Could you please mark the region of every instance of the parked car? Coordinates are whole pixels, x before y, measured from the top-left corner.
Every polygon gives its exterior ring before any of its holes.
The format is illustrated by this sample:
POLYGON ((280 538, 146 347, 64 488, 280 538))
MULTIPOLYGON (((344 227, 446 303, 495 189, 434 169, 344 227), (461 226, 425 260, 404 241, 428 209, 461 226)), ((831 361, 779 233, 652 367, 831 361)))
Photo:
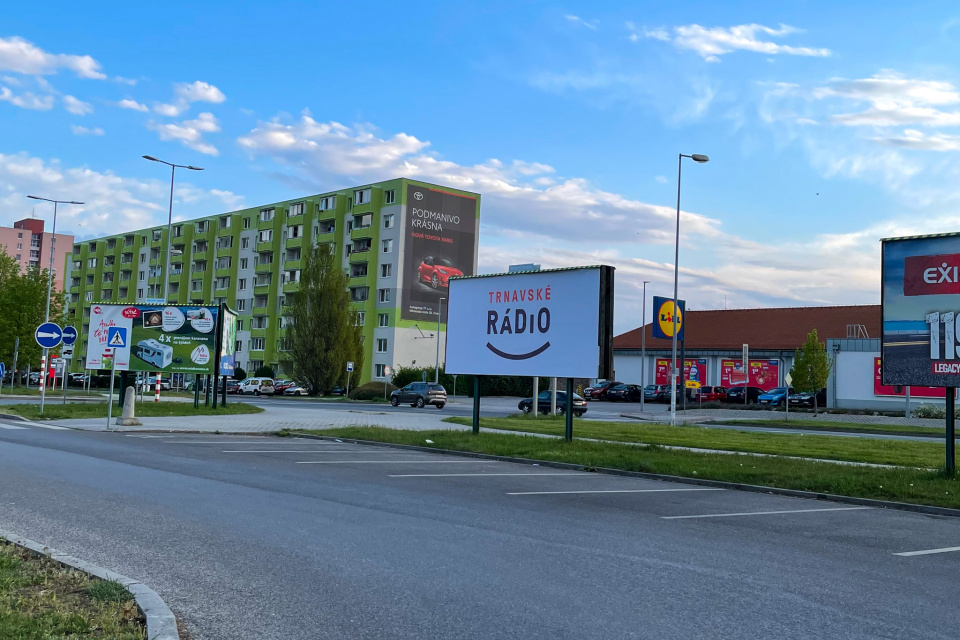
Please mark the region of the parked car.
POLYGON ((648 385, 643 388, 644 401, 657 401, 658 397, 658 385, 652 384, 654 385, 648 385))
POLYGON ((611 388, 622 383, 618 381, 603 381, 594 386, 584 389, 584 398, 590 400, 601 400, 606 398, 607 391, 611 388))
POLYGON ((726 400, 727 394, 727 390, 725 387, 717 386, 704 386, 699 388, 699 402, 722 402, 726 400))
POLYGON ((241 382, 236 380, 230 380, 226 383, 226 392, 229 394, 235 394, 239 392, 241 382))
POLYGON ((290 386, 285 388, 282 393, 286 396, 303 396, 309 394, 309 390, 304 386, 294 384, 290 386))
POLYGON ((768 405, 774 407, 780 407, 786 404, 788 395, 794 391, 792 388, 782 387, 778 387, 761 394, 757 399, 757 403, 761 405, 768 405))
POLYGON ((31 372, 28 377, 29 385, 39 385, 40 377, 40 372, 31 372))
POLYGON ((274 395, 274 383, 273 379, 265 377, 244 379, 240 384, 238 391, 239 395, 274 395))
POLYGON ((415 407, 422 408, 427 405, 433 405, 442 410, 446 403, 447 397, 445 388, 440 384, 424 382, 413 382, 391 393, 390 400, 392 407, 401 404, 409 404, 415 407))
POLYGON ((827 399, 827 389, 823 388, 815 394, 809 392, 791 393, 789 397, 789 402, 790 406, 806 406, 813 407, 815 398, 817 407, 825 407, 827 399))
POLYGON ((756 403, 760 395, 766 391, 758 387, 748 386, 749 387, 739 386, 735 386, 727 389, 726 402, 744 404, 744 389, 746 389, 747 403, 756 403))
MULTIPOLYGON (((551 391, 547 390, 539 393, 537 397, 538 412, 544 415, 550 414, 551 398, 551 391)), ((587 404, 585 399, 579 395, 574 394, 573 401, 573 412, 576 417, 584 415, 587 411, 587 404)), ((566 408, 566 391, 556 391, 556 415, 564 415, 566 408)), ((518 407, 522 413, 529 414, 533 409, 533 397, 524 399, 519 402, 518 407)))
POLYGON ((278 379, 274 381, 274 393, 277 394, 282 395, 286 389, 296 385, 295 381, 288 379, 278 379))
POLYGON ((632 384, 620 384, 608 389, 606 394, 606 398, 611 401, 620 401, 639 402, 643 391, 638 385, 632 384))
POLYGON ((433 289, 444 288, 448 288, 448 281, 450 277, 462 276, 463 272, 454 266, 452 262, 444 258, 429 256, 425 256, 418 268, 418 277, 420 281, 429 284, 433 289))
MULTIPOLYGON (((663 385, 657 385, 656 394, 654 399, 658 402, 665 403, 669 403, 671 399, 670 384, 665 384, 663 385)), ((685 389, 683 387, 677 384, 677 401, 681 403, 685 389)))
POLYGON ((332 388, 326 395, 331 395, 331 396, 335 395, 344 396, 346 393, 346 389, 339 385, 332 388))

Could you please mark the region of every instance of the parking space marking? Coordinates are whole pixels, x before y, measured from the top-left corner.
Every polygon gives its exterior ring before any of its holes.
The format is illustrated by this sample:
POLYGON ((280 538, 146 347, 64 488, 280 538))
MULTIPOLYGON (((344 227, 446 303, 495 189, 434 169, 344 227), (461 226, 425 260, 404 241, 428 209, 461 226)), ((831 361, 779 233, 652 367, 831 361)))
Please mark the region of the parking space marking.
POLYGON ((521 492, 508 492, 507 495, 519 496, 520 495, 550 495, 573 494, 591 494, 614 493, 648 493, 671 492, 717 491, 724 491, 724 489, 718 488, 669 488, 667 489, 635 489, 613 490, 583 490, 561 491, 543 491, 521 492))
POLYGON ((872 507, 864 506, 852 507, 822 508, 814 509, 786 510, 755 512, 724 513, 716 514, 685 515, 677 516, 665 516, 661 519, 686 519, 745 516, 787 514, 840 511, 866 510, 873 509, 872 507))
POLYGON ((408 460, 349 460, 327 461, 298 461, 297 464, 470 464, 491 464, 498 461, 468 460, 408 460))
POLYGON ((578 472, 558 472, 556 473, 548 472, 542 473, 465 473, 433 474, 391 474, 387 477, 399 478, 420 477, 482 477, 487 476, 491 477, 512 476, 569 476, 592 477, 602 477, 601 474, 593 474, 578 472))
POLYGON ((932 549, 916 551, 895 553, 893 555, 904 557, 910 557, 943 553, 954 552, 960 552, 960 547, 948 547, 946 548, 932 549))

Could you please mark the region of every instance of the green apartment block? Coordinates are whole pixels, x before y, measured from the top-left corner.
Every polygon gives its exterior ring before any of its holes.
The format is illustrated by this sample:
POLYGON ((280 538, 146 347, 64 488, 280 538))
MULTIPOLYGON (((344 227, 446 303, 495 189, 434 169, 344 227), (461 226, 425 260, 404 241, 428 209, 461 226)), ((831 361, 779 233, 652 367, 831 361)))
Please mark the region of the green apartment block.
POLYGON ((75 372, 84 368, 92 304, 103 303, 163 303, 163 277, 168 279, 167 302, 180 305, 225 303, 239 314, 241 326, 237 341, 237 364, 250 372, 263 364, 273 366, 279 376, 291 372, 284 356, 285 307, 299 286, 302 259, 310 245, 325 244, 334 252, 349 277, 350 298, 364 327, 365 359, 359 382, 386 377, 386 367, 433 365, 439 343, 442 364, 445 331, 439 331, 448 276, 476 274, 480 205, 479 194, 402 178, 259 206, 172 224, 170 274, 163 274, 167 246, 166 225, 75 243, 66 258, 65 282, 68 304, 67 322, 79 329, 78 350, 71 367, 75 372))

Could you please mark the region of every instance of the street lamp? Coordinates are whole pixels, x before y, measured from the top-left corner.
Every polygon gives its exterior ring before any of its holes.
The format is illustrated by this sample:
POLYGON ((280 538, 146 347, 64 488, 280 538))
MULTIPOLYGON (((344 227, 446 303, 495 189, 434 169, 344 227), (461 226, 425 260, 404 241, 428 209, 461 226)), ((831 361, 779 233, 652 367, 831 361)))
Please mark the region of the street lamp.
POLYGON ((645 294, 646 285, 651 281, 643 281, 642 322, 642 327, 641 340, 642 344, 641 367, 641 379, 640 410, 642 414, 644 411, 645 377, 646 362, 645 355, 645 335, 646 331, 645 322, 646 317, 645 313, 646 293, 645 294))
POLYGON ((435 366, 435 383, 439 384, 439 362, 440 340, 440 328, 442 316, 442 307, 445 297, 440 297, 439 300, 438 314, 437 335, 436 363, 435 366))
MULTIPOLYGON (((81 205, 85 203, 74 201, 67 201, 45 198, 32 195, 27 198, 54 203, 54 209, 53 226, 51 235, 50 260, 48 274, 48 284, 46 300, 45 319, 45 323, 49 322, 50 306, 50 301, 52 289, 52 277, 54 269, 56 228, 56 220, 58 204, 66 204, 81 205)), ((45 381, 41 386, 41 401, 40 412, 43 412, 45 396, 46 378, 46 370, 41 371, 41 379, 45 381)), ((44 369, 46 369, 46 365, 48 353, 48 348, 43 348, 43 357, 44 369)))
POLYGON ((677 359, 677 329, 679 310, 678 302, 679 250, 680 216, 680 195, 682 158, 689 158, 700 164, 708 163, 709 159, 707 155, 697 154, 688 155, 680 153, 678 157, 678 174, 677 209, 674 272, 673 321, 671 370, 671 393, 670 424, 676 426, 676 409, 677 359))
POLYGON ((167 232, 167 246, 165 254, 165 264, 161 279, 164 304, 167 302, 167 296, 170 262, 171 246, 172 206, 174 187, 175 168, 182 168, 201 172, 203 168, 190 165, 183 165, 170 163, 152 156, 146 155, 141 156, 147 160, 164 164, 171 167, 171 180, 167 232))

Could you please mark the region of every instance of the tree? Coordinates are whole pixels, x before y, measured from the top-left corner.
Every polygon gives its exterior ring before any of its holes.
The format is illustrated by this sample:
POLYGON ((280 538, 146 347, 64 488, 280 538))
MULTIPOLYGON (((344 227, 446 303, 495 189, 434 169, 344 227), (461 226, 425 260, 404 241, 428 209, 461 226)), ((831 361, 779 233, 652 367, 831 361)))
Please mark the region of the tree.
POLYGON ((242 367, 236 366, 234 370, 233 378, 237 380, 244 380, 247 376, 246 371, 242 367))
MULTIPOLYGON (((33 337, 36 328, 44 321, 49 270, 34 267, 22 273, 14 258, 0 252, 0 300, 4 301, 4 321, 0 323, 0 360, 12 366, 12 360, 16 338, 20 338, 18 369, 25 370, 28 366, 39 367, 42 351, 33 337)), ((50 300, 50 320, 61 324, 65 295, 53 291, 50 300)))
POLYGON ((812 393, 814 397, 814 411, 817 416, 817 401, 816 394, 826 386, 832 364, 831 360, 827 354, 825 343, 821 343, 818 339, 817 331, 815 329, 809 333, 803 346, 795 352, 795 359, 790 371, 793 386, 800 391, 812 393))
POLYGON ((362 327, 358 326, 356 311, 351 309, 347 277, 328 248, 321 245, 312 248, 306 255, 301 273, 300 286, 290 305, 287 346, 295 380, 309 387, 311 395, 322 393, 337 385, 345 378, 346 362, 354 361, 354 372, 361 372, 363 363, 362 327))

